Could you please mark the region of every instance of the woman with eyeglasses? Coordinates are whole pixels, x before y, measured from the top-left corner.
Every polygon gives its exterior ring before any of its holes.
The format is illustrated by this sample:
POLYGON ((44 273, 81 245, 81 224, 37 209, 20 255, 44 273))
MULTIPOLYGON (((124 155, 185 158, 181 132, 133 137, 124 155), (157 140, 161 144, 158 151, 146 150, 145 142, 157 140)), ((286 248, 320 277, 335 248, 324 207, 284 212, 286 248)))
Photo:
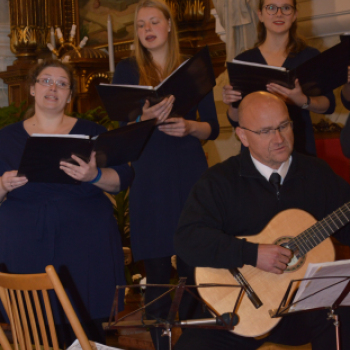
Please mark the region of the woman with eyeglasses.
MULTIPOLYGON (((65 107, 72 99, 75 87, 72 68, 56 60, 47 60, 39 64, 29 73, 28 80, 30 92, 34 99, 34 113, 30 118, 8 126, 0 130, 0 199, 2 203, 0 207, 0 261, 2 270, 11 273, 44 273, 46 266, 52 264, 56 269, 90 340, 104 342, 104 335, 101 322, 108 318, 112 306, 116 285, 124 283, 124 257, 117 223, 113 215, 113 206, 103 191, 116 193, 128 187, 133 179, 133 170, 127 165, 99 169, 96 165, 96 159, 94 151, 88 163, 73 154, 72 158, 79 164, 75 165, 63 161, 56 166, 73 179, 81 181, 80 185, 29 182, 25 176, 18 176, 17 171, 27 139, 32 133, 49 134, 82 134, 95 136, 107 130, 103 127, 89 121, 71 117, 65 114, 65 107)), ((54 302, 55 321, 60 325, 59 330, 60 346, 69 346, 76 337, 69 333, 64 325, 65 321, 58 306, 54 302)), ((120 301, 120 307, 123 307, 123 296, 120 301)))
MULTIPOLYGON (((297 35, 297 4, 296 0, 259 0, 258 16, 260 21, 258 25, 258 40, 254 48, 246 51, 238 55, 236 59, 244 61, 252 62, 291 69, 295 68, 304 62, 320 53, 318 50, 310 47, 297 35)), ((295 82, 295 88, 289 89, 274 83, 268 84, 266 90, 281 97, 287 104, 290 116, 294 124, 295 149, 302 153, 316 156, 316 148, 312 124, 310 116, 310 111, 324 114, 329 114, 333 113, 335 106, 335 100, 332 92, 322 96, 311 97, 304 94, 299 84, 298 79, 295 82)), ((238 118, 237 113, 237 106, 242 97, 240 92, 234 91, 231 85, 226 85, 223 89, 223 102, 229 105, 228 116, 233 126, 237 125, 238 118)))

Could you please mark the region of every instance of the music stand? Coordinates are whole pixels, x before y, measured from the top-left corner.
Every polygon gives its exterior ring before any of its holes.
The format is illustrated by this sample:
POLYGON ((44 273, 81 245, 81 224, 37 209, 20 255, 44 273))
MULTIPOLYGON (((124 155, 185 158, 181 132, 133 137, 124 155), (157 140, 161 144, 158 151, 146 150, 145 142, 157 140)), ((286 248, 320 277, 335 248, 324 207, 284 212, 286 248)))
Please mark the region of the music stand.
MULTIPOLYGON (((286 316, 294 313, 320 309, 329 309, 328 319, 333 319, 336 333, 336 340, 337 350, 340 350, 339 331, 340 323, 338 317, 335 313, 336 309, 342 306, 350 306, 350 276, 341 274, 348 269, 350 261, 344 263, 338 262, 321 264, 310 264, 305 275, 307 276, 309 270, 315 277, 305 277, 302 279, 291 280, 284 296, 278 308, 274 310, 269 310, 270 316, 273 318, 286 316), (316 267, 323 267, 327 270, 327 267, 338 268, 339 275, 335 276, 327 275, 327 271, 323 271, 316 267), (292 291, 295 291, 297 286, 300 286, 294 297, 292 291), (343 272, 339 267, 339 263, 343 266, 343 272), (312 265, 310 270, 308 269, 312 265)), ((328 273, 333 271, 329 269, 328 273)))
POLYGON ((169 336, 169 349, 171 349, 171 341, 172 335, 171 330, 173 327, 190 328, 200 328, 226 330, 232 330, 239 321, 235 313, 240 299, 244 290, 241 285, 221 284, 214 284, 186 285, 186 278, 180 277, 178 284, 147 284, 127 285, 117 286, 114 298, 110 316, 107 326, 104 327, 105 330, 116 330, 120 328, 133 328, 137 327, 144 328, 164 328, 162 336, 169 336), (118 302, 119 290, 127 288, 141 288, 144 287, 163 287, 169 289, 154 300, 118 319, 118 302), (223 287, 240 288, 240 292, 233 308, 232 313, 226 313, 222 315, 218 314, 213 308, 208 305, 190 290, 196 288, 214 288, 218 288, 223 287), (176 320, 177 313, 181 302, 182 297, 184 292, 188 292, 206 308, 215 316, 213 319, 207 319, 185 320, 180 321, 176 320), (130 321, 124 321, 124 319, 130 316, 146 309, 150 305, 174 291, 174 296, 166 319, 159 319, 147 320, 142 318, 140 322, 130 321))

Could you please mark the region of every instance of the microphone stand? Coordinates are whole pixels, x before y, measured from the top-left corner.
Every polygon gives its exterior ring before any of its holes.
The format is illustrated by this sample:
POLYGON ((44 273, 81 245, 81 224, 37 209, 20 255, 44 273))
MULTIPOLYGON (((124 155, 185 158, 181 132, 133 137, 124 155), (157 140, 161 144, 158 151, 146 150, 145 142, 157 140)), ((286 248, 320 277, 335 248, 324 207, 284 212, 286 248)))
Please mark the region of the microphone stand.
POLYGON ((163 329, 162 336, 169 336, 169 349, 171 349, 172 331, 172 327, 197 328, 228 330, 232 330, 239 321, 238 317, 235 312, 238 302, 243 292, 243 287, 240 285, 216 284, 206 284, 186 286, 186 278, 181 277, 177 285, 164 285, 156 284, 134 285, 117 286, 111 312, 108 324, 103 328, 106 330, 112 330, 120 328, 127 328, 138 327, 149 328, 154 327, 163 329), (118 319, 118 302, 119 290, 126 288, 138 288, 143 286, 150 287, 162 287, 170 289, 147 304, 118 319), (232 312, 228 312, 220 315, 189 289, 194 288, 212 288, 214 287, 231 287, 240 288, 240 293, 232 312), (188 292, 213 314, 214 318, 205 319, 183 320, 181 321, 175 320, 184 291, 188 292), (156 319, 152 320, 143 319, 138 322, 128 321, 124 321, 125 318, 144 310, 151 304, 173 291, 175 294, 166 320, 160 320, 156 319))

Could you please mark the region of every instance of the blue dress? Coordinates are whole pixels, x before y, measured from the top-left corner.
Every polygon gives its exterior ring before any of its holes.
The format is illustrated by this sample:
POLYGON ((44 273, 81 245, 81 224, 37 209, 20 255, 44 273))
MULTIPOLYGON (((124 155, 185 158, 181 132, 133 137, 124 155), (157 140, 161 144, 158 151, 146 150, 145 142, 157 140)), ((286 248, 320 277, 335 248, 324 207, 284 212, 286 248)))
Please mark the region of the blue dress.
MULTIPOLYGON (((295 125, 293 126, 294 132, 294 149, 301 153, 316 156, 316 147, 312 123, 309 110, 302 110, 299 106, 288 104, 287 105, 290 117, 295 125)), ((306 61, 319 54, 317 49, 311 47, 307 47, 294 56, 288 56, 282 66, 290 70, 295 68, 306 61)), ((268 64, 258 48, 253 48, 238 55, 235 59, 243 61, 252 62, 262 64, 268 64)), ((335 99, 331 90, 330 92, 325 95, 328 99, 330 103, 328 110, 323 114, 333 114, 335 107, 335 99)))
MULTIPOLYGON (((132 251, 135 260, 158 258, 174 255, 173 238, 182 208, 193 185, 207 168, 207 161, 199 139, 190 135, 183 137, 176 137, 170 136, 156 129, 149 140, 138 161, 132 163, 135 170, 135 178, 130 193, 130 226, 132 251)), ((184 117, 189 120, 196 120, 196 112, 199 111, 201 121, 209 123, 212 131, 208 139, 214 139, 218 136, 219 130, 215 105, 212 92, 210 92, 202 101, 184 117)), ((122 84, 139 85, 139 80, 138 68, 134 59, 127 59, 120 62, 117 66, 113 80, 113 84, 122 84)))
MULTIPOLYGON (((84 183, 80 185, 33 183, 29 183, 8 193, 7 198, 0 206, 0 261, 2 269, 11 273, 43 273, 47 265, 52 264, 57 271, 77 313, 81 320, 95 319, 108 317, 111 310, 116 284, 124 284, 124 258, 117 223, 113 215, 113 208, 110 201, 102 190, 91 184, 84 183)), ((28 135, 23 126, 23 122, 19 122, 0 129, 0 176, 7 171, 18 169, 20 161, 28 135)), ((70 134, 79 134, 96 135, 106 131, 104 127, 89 121, 78 119, 70 134)), ((133 177, 133 171, 127 164, 114 168, 120 176, 122 190, 127 188, 133 177)), ((56 321, 58 312, 53 304, 56 321)))

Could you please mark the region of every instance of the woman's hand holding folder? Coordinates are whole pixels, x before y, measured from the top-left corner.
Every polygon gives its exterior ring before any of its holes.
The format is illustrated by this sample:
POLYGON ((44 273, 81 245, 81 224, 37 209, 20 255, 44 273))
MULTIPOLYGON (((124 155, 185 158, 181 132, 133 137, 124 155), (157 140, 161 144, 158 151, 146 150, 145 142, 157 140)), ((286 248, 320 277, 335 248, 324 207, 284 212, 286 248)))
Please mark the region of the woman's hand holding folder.
POLYGON ((142 122, 143 121, 156 118, 158 120, 157 124, 163 123, 169 116, 171 112, 175 99, 176 98, 172 95, 168 96, 170 97, 166 97, 159 103, 150 107, 150 103, 147 99, 143 107, 143 113, 141 117, 142 122))
POLYGON ((307 97, 303 92, 299 83, 299 79, 295 79, 295 87, 292 89, 290 89, 274 83, 271 83, 266 85, 267 91, 279 97, 285 102, 289 104, 293 104, 298 106, 301 107, 307 102, 307 97))
POLYGON ((18 173, 17 170, 11 170, 13 171, 8 171, 3 174, 0 178, 0 201, 2 201, 8 192, 12 192, 11 191, 24 185, 28 182, 28 179, 24 176, 17 176, 18 173))
POLYGON ((242 99, 242 93, 238 91, 233 89, 232 85, 225 85, 223 88, 223 102, 229 106, 227 113, 229 118, 234 122, 238 122, 238 117, 237 108, 233 107, 232 104, 242 99))
POLYGON ((230 85, 225 85, 223 88, 223 102, 226 104, 230 105, 235 102, 239 101, 242 99, 242 95, 241 92, 232 89, 234 88, 230 85))
POLYGON ((70 162, 62 161, 60 163, 60 169, 64 171, 68 175, 74 179, 83 182, 89 182, 95 178, 98 172, 96 162, 96 153, 94 150, 91 154, 90 161, 87 163, 77 156, 72 153, 72 159, 79 165, 76 165, 70 162))

